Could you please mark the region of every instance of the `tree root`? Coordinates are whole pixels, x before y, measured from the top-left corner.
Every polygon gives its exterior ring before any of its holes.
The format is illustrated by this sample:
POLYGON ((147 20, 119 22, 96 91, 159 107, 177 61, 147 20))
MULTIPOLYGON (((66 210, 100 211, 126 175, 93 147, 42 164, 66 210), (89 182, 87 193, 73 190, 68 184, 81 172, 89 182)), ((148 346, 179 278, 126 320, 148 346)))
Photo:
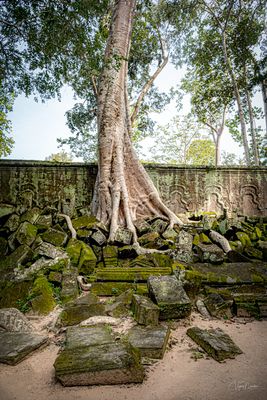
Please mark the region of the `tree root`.
POLYGON ((76 239, 77 237, 77 233, 75 229, 73 227, 71 220, 69 216, 65 214, 58 214, 59 218, 60 217, 66 218, 65 219, 67 223, 67 225, 71 233, 72 238, 76 239))
POLYGON ((139 243, 138 242, 134 242, 133 247, 136 251, 138 255, 142 255, 158 253, 163 254, 170 254, 172 250, 170 249, 164 250, 152 249, 148 249, 141 247, 139 243))
POLYGON ((85 280, 84 276, 77 276, 77 281, 81 290, 85 291, 89 291, 90 290, 92 285, 89 283, 87 283, 86 278, 85 280))
POLYGON ((215 231, 211 230, 209 233, 210 238, 215 242, 219 244, 224 251, 226 253, 227 253, 232 250, 228 240, 223 236, 219 233, 215 231))

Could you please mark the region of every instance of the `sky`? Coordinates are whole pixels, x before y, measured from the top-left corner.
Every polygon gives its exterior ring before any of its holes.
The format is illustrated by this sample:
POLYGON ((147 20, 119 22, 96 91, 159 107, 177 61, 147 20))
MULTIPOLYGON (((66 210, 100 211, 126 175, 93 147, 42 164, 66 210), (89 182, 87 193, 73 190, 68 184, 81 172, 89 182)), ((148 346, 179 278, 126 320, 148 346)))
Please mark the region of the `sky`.
MULTIPOLYGON (((58 148, 57 138, 64 138, 68 137, 70 133, 66 123, 66 119, 65 112, 73 107, 75 102, 71 88, 63 87, 61 94, 61 101, 54 99, 42 103, 41 101, 37 103, 33 100, 33 97, 27 98, 20 96, 15 100, 13 111, 10 115, 13 127, 13 136, 15 141, 15 145, 10 155, 6 158, 10 159, 33 160, 43 160, 53 153, 57 153, 62 150, 58 148)), ((167 90, 172 86, 178 84, 185 70, 177 70, 169 63, 157 78, 156 83, 160 90, 167 90)), ((242 150, 238 144, 234 141, 226 130, 222 139, 222 150, 237 154, 238 156, 242 156, 242 150)), ((174 105, 170 105, 162 114, 154 116, 158 123, 162 125, 167 123, 174 116, 176 112, 174 105)), ((186 96, 184 106, 183 115, 190 111, 190 99, 186 96)), ((146 139, 144 146, 151 147, 150 139, 146 139)), ((74 158, 74 161, 82 161, 82 159, 74 158)), ((69 151, 66 145, 65 150, 69 151)), ((257 103, 261 100, 257 98, 257 103)))

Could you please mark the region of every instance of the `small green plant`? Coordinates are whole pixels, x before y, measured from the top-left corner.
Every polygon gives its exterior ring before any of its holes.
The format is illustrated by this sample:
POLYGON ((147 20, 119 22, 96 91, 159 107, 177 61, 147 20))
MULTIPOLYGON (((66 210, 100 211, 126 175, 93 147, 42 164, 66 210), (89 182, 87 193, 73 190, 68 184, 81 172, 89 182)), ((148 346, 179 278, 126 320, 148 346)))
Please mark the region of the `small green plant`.
POLYGON ((112 293, 112 295, 117 295, 118 293, 118 289, 114 287, 113 287, 111 291, 112 293))
POLYGON ((31 300, 33 300, 35 296, 35 294, 31 294, 33 293, 29 294, 23 299, 18 299, 16 302, 18 309, 23 313, 24 313, 28 312, 31 308, 31 300))

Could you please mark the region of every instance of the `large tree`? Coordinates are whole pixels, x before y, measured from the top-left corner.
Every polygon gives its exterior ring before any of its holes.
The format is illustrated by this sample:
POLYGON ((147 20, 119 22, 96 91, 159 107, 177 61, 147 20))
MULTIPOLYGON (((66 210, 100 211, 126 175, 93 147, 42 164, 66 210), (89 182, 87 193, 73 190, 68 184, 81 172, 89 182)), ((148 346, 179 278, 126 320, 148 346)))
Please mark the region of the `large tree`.
POLYGON ((111 26, 106 48, 104 68, 101 75, 98 93, 98 115, 99 161, 99 169, 93 201, 93 212, 103 223, 110 223, 110 241, 114 240, 116 232, 120 224, 124 225, 134 234, 134 242, 137 239, 133 222, 138 217, 148 215, 163 215, 169 218, 171 225, 181 222, 162 202, 157 191, 142 165, 138 160, 131 142, 131 124, 127 88, 127 76, 131 37, 135 6, 136 0, 117 0, 114 5, 111 26))
MULTIPOLYGON (((133 234, 133 242, 137 240, 133 220, 148 215, 164 216, 169 219, 171 225, 182 222, 162 202, 157 191, 145 170, 138 160, 132 145, 132 121, 129 104, 127 87, 128 67, 130 65, 129 75, 133 86, 133 77, 136 77, 143 92, 147 90, 141 79, 145 64, 147 72, 155 54, 159 54, 159 69, 165 62, 166 57, 161 39, 144 43, 145 56, 138 65, 138 57, 131 57, 130 48, 134 17, 145 25, 142 13, 144 6, 148 14, 153 5, 151 1, 140 2, 136 8, 136 0, 96 1, 46 0, 42 1, 28 0, 9 0, 3 2, 0 21, 1 25, 2 48, 1 55, 3 66, 0 71, 7 93, 16 95, 22 92, 29 94, 39 93, 44 99, 57 93, 64 83, 70 84, 77 95, 90 105, 90 110, 87 108, 90 121, 97 114, 98 147, 99 170, 93 199, 92 210, 96 216, 110 227, 110 240, 113 241, 119 224, 127 227, 133 234)), ((143 41, 147 39, 148 32, 145 28, 143 41)), ((140 55, 140 40, 136 53, 140 55)))

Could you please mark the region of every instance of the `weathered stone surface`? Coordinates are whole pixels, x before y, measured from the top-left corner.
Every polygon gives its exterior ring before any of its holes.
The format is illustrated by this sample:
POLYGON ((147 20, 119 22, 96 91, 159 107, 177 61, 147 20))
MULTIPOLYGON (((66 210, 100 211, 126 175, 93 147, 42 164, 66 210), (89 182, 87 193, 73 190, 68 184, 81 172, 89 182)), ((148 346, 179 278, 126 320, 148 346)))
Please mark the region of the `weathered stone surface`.
POLYGON ((204 299, 204 303, 210 314, 215 317, 222 318, 226 318, 230 319, 232 317, 232 313, 231 309, 233 305, 233 300, 229 299, 230 300, 226 300, 218 293, 211 293, 204 299))
POLYGON ((0 204, 0 218, 4 217, 13 213, 14 211, 15 213, 15 207, 9 204, 0 204))
POLYGON ((179 234, 179 235, 177 239, 177 248, 184 251, 191 251, 192 249, 193 237, 191 234, 186 231, 182 229, 179 234))
POLYGON ((130 245, 132 241, 133 234, 132 233, 129 229, 125 228, 119 227, 116 232, 115 235, 114 242, 120 245, 130 245))
POLYGON ((146 357, 158 359, 162 359, 164 355, 168 341, 170 332, 168 327, 161 326, 145 327, 141 327, 137 326, 130 329, 128 333, 128 339, 131 345, 139 349, 141 353, 141 356, 146 357))
POLYGON ((50 284, 44 276, 39 276, 34 282, 34 284, 31 292, 34 297, 31 301, 32 309, 36 312, 40 314, 44 314, 45 315, 52 311, 56 305, 53 295, 53 291, 50 284))
POLYGON ((12 214, 6 222, 4 226, 6 228, 11 232, 12 232, 16 231, 19 225, 20 221, 20 217, 16 214, 12 214))
POLYGON ((9 266, 7 267, 12 267, 14 268, 26 263, 28 261, 32 258, 33 254, 31 249, 30 248, 30 247, 25 244, 20 246, 12 253, 8 256, 6 257, 5 261, 5 265, 9 266))
POLYGON ((263 254, 261 250, 257 249, 256 248, 251 246, 247 246, 244 250, 244 254, 249 257, 253 259, 257 259, 262 260, 263 258, 263 254))
POLYGON ((108 245, 109 246, 105 246, 102 251, 103 251, 103 255, 104 263, 105 267, 116 267, 118 264, 118 249, 116 246, 112 246, 108 245))
POLYGON ((240 349, 224 331, 219 328, 207 330, 203 330, 197 327, 192 327, 187 330, 187 335, 192 339, 199 345, 211 356, 216 360, 220 362, 228 358, 235 358, 235 356, 243 353, 240 349))
POLYGON ((137 219, 134 223, 135 228, 136 228, 139 235, 142 235, 151 231, 151 227, 149 223, 143 219, 141 218, 142 219, 137 219))
POLYGON ((47 344, 48 344, 48 337, 38 335, 33 333, 19 332, 0 332, 0 362, 12 365, 14 365, 18 363, 35 350, 47 344))
POLYGON ((4 308, 0 309, 0 331, 2 330, 10 332, 30 332, 34 331, 32 326, 28 320, 18 309, 14 308, 4 308))
POLYGON ((72 264, 76 266, 78 265, 81 252, 84 243, 82 241, 72 238, 68 241, 68 243, 66 249, 66 251, 70 258, 72 264))
POLYGON ((91 317, 86 320, 83 321, 78 325, 83 326, 96 326, 98 325, 117 326, 121 324, 121 319, 119 318, 115 318, 108 316, 94 316, 96 317, 91 317))
POLYGON ((38 230, 42 230, 41 231, 49 229, 52 225, 52 215, 50 214, 46 214, 44 215, 40 215, 37 219, 35 223, 36 227, 37 225, 38 230))
POLYGON ((0 308, 8 308, 12 307, 17 308, 20 303, 24 302, 27 297, 32 286, 32 282, 30 281, 15 282, 8 279, 7 281, 4 280, 0 281, 0 308))
POLYGON ((84 215, 72 220, 72 222, 74 229, 87 228, 91 228, 97 221, 97 219, 93 216, 84 215))
POLYGON ((146 283, 140 283, 120 282, 93 282, 91 288, 91 293, 101 296, 112 296, 116 295, 116 296, 122 293, 126 290, 128 289, 132 289, 137 292, 135 293, 142 294, 147 294, 148 292, 147 286, 146 283))
POLYGON ((62 281, 62 274, 60 272, 52 271, 49 273, 48 280, 48 281, 54 283, 59 283, 59 285, 62 281))
POLYGON ((14 270, 16 278, 16 280, 23 280, 36 275, 39 272, 43 270, 51 269, 52 270, 61 271, 69 266, 69 259, 65 257, 65 254, 62 259, 62 257, 57 257, 54 259, 47 259, 44 257, 42 257, 36 261, 29 267, 22 270, 18 268, 14 270))
POLYGON ((8 248, 8 243, 6 239, 2 237, 0 237, 0 257, 4 257, 6 255, 8 248))
POLYGON ((247 233, 243 232, 236 232, 236 236, 242 244, 242 245, 244 248, 248 246, 251 246, 251 241, 247 233))
POLYGON ((114 337, 106 326, 78 326, 76 327, 72 327, 67 329, 66 340, 66 348, 71 349, 81 347, 101 345, 114 342, 115 341, 114 337))
POLYGON ((142 282, 146 281, 148 277, 152 275, 156 276, 161 275, 167 275, 172 273, 172 268, 161 268, 151 267, 147 268, 141 267, 136 267, 124 268, 116 267, 114 268, 96 268, 95 272, 95 276, 96 280, 105 281, 111 281, 134 282, 142 282))
POLYGON ((262 252, 263 256, 263 260, 266 261, 267 261, 267 241, 260 240, 259 242, 258 240, 258 246, 259 248, 262 252))
POLYGON ((78 324, 82 321, 89 318, 93 316, 101 315, 105 315, 105 306, 98 301, 97 297, 90 293, 87 294, 87 295, 67 304, 64 309, 61 313, 59 318, 60 322, 59 323, 63 326, 70 326, 78 324))
POLYGON ((72 349, 67 348, 61 352, 54 364, 57 379, 65 386, 107 384, 141 383, 144 378, 144 372, 140 362, 140 354, 128 344, 120 343, 110 343, 99 345, 83 347, 79 347, 72 349))
POLYGON ((189 315, 191 311, 191 304, 190 300, 182 286, 174 276, 150 276, 147 282, 148 286, 149 294, 152 299, 158 306, 160 310, 160 319, 183 318, 189 315))
POLYGON ((29 246, 34 242, 37 232, 37 227, 32 224, 27 222, 23 222, 19 227, 17 231, 15 236, 18 243, 21 245, 25 244, 29 246))
POLYGON ((122 247, 118 249, 119 255, 119 257, 124 259, 126 258, 133 259, 137 257, 138 256, 137 251, 135 247, 130 245, 128 245, 123 247, 122 247))
POLYGON ((92 239, 95 244, 96 242, 96 245, 101 246, 105 245, 107 241, 106 237, 103 232, 99 229, 96 229, 92 234, 90 237, 91 241, 92 239))
POLYGON ((228 261, 233 262, 251 262, 251 259, 250 259, 241 253, 235 250, 231 250, 227 253, 227 257, 228 261))
POLYGON ((129 316, 129 308, 121 301, 116 301, 112 304, 107 304, 105 308, 105 312, 110 316, 115 318, 119 318, 129 316))
POLYGON ((158 232, 149 232, 145 234, 143 234, 140 238, 139 236, 138 241, 142 247, 143 246, 146 245, 150 243, 153 244, 160 236, 158 232))
POLYGON ((167 229, 166 229, 162 235, 164 239, 175 241, 177 239, 178 235, 178 233, 173 229, 169 228, 167 229))
POLYGON ((59 258, 63 259, 64 258, 68 258, 68 255, 62 250, 57 248, 51 244, 46 242, 42 242, 40 245, 35 248, 34 253, 34 257, 36 258, 39 256, 44 256, 48 258, 53 258, 51 259, 59 258))
POLYGON ((63 271, 62 282, 61 299, 63 303, 66 303, 73 300, 77 297, 79 292, 78 289, 77 278, 78 274, 77 269, 71 268, 69 268, 63 271))
POLYGON ((32 224, 35 224, 40 214, 41 210, 38 208, 36 207, 26 211, 21 217, 20 221, 22 222, 26 221, 32 224))
POLYGON ((151 225, 151 231, 154 232, 163 233, 166 229, 168 225, 168 222, 159 218, 158 218, 152 222, 151 225))
POLYGON ((159 315, 159 307, 154 304, 151 300, 143 296, 137 295, 133 295, 132 307, 133 315, 135 319, 139 324, 144 325, 158 325, 159 315))
POLYGON ((219 264, 223 262, 224 260, 224 253, 222 249, 218 246, 215 244, 209 244, 199 243, 196 247, 199 256, 201 261, 204 262, 208 262, 208 261, 215 264, 219 264))
POLYGON ((50 243, 55 246, 63 246, 66 242, 68 237, 66 233, 52 228, 49 228, 48 230, 44 232, 41 236, 43 240, 44 241, 50 243))
POLYGON ((83 243, 80 255, 78 266, 78 270, 79 274, 83 274, 88 275, 92 273, 96 265, 97 259, 93 251, 90 247, 83 243))

